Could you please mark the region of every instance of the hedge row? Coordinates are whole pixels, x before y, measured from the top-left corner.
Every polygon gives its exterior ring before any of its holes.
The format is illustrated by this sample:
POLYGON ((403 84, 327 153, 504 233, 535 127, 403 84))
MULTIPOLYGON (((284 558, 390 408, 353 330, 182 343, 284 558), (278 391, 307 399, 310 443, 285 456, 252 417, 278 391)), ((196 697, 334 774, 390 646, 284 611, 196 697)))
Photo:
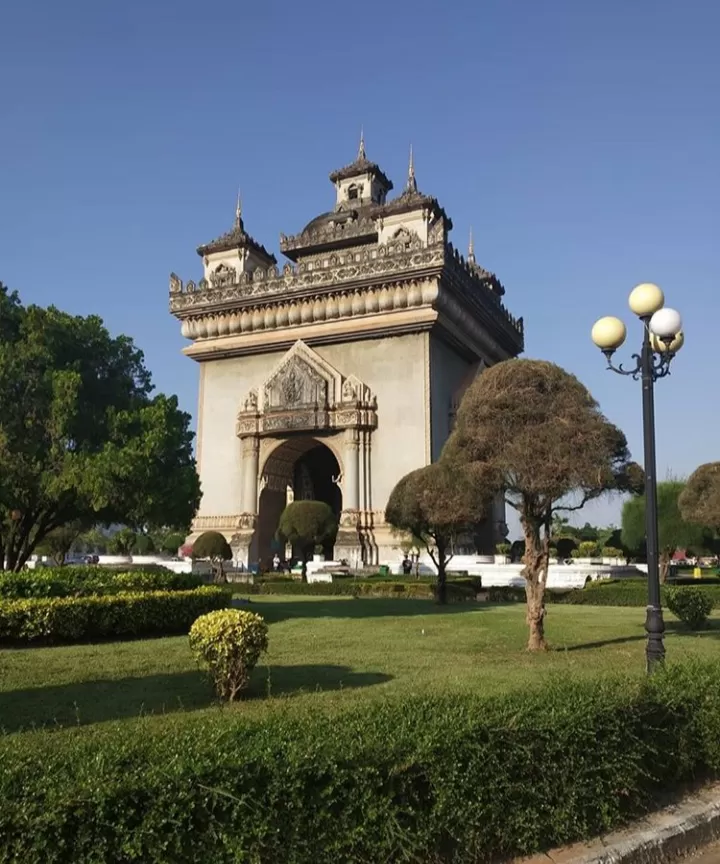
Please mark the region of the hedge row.
MULTIPOLYGON (((625 579, 621 580, 604 580, 592 583, 584 589, 570 592, 564 596, 563 601, 572 604, 610 606, 632 606, 645 607, 648 602, 648 592, 647 579, 625 579)), ((701 591, 713 600, 716 606, 720 605, 720 585, 696 585, 696 590, 701 591)), ((661 600, 666 606, 665 595, 666 585, 661 587, 661 600)))
MULTIPOLYGON (((276 580, 252 584, 237 584, 233 586, 237 593, 244 594, 330 596, 367 597, 392 597, 406 599, 431 599, 434 595, 434 585, 429 582, 410 581, 406 582, 397 581, 393 582, 362 580, 343 580, 327 583, 304 583, 293 580, 282 581, 276 580)), ((470 586, 448 583, 448 601, 459 602, 475 599, 475 592, 470 586)))
POLYGON ((191 862, 277 864, 324 864, 402 861, 469 864, 526 855, 604 833, 646 812, 688 780, 717 776, 720 769, 720 668, 712 665, 670 668, 647 681, 551 681, 541 688, 490 701, 472 694, 385 701, 352 709, 340 717, 273 712, 262 724, 243 719, 240 711, 197 718, 178 716, 158 724, 138 722, 101 729, 8 736, 0 742, 0 862, 41 861, 45 864, 93 864, 140 861, 146 864, 185 864, 191 862))
POLYGON ((82 565, 28 570, 17 573, 0 573, 0 598, 67 597, 86 595, 106 595, 130 591, 189 590, 200 586, 203 582, 200 576, 190 573, 177 573, 161 568, 130 570, 120 572, 100 566, 82 565))
POLYGON ((226 588, 208 586, 187 591, 141 592, 99 596, 48 598, 36 598, 0 601, 0 642, 11 643, 41 642, 45 643, 74 642, 97 639, 157 636, 187 633, 194 620, 204 613, 229 606, 233 593, 226 588))

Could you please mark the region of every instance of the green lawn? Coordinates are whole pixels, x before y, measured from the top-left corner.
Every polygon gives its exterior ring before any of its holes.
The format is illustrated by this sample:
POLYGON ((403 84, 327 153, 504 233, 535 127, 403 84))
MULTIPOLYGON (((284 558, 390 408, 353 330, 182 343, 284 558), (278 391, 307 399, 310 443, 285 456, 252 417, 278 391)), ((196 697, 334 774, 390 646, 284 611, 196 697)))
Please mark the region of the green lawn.
MULTIPOLYGON (((554 650, 538 657, 525 653, 526 630, 523 605, 466 604, 440 610, 428 601, 267 596, 253 597, 251 607, 270 622, 270 651, 254 674, 247 700, 229 709, 257 717, 274 710, 334 711, 362 700, 390 698, 408 693, 473 690, 488 694, 541 682, 548 675, 590 675, 622 671, 641 675, 644 667, 644 609, 550 605, 546 628, 554 650)), ((63 647, 0 650, 0 726, 8 733, 40 726, 72 726, 182 712, 201 718, 206 711, 217 711, 207 679, 195 668, 185 636, 152 640, 63 647)), ((696 656, 720 658, 720 618, 716 614, 707 630, 699 634, 688 633, 668 614, 667 650, 670 661, 696 656)), ((167 718, 159 715, 152 723, 168 723, 167 718)))

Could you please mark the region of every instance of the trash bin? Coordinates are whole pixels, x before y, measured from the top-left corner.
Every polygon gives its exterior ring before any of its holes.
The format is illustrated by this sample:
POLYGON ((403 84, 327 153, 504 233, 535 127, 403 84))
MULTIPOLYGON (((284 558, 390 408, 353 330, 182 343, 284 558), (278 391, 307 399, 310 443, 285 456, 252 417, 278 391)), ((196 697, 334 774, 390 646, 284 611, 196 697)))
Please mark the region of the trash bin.
POLYGON ((390 569, 388 565, 380 565, 378 569, 379 575, 384 576, 388 576, 390 572, 390 569))

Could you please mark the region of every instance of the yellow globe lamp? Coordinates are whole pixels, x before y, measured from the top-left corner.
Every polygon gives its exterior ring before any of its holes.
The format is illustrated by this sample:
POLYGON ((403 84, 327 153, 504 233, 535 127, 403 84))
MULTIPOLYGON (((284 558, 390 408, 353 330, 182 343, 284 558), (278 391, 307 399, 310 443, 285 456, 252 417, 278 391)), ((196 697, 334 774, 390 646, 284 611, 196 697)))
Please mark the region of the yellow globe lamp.
POLYGON ((613 316, 605 316, 597 321, 593 326, 591 333, 592 342, 603 352, 612 352, 618 349, 624 342, 626 338, 626 327, 622 320, 613 316))
POLYGON ((664 295, 662 290, 656 285, 652 283, 641 283, 634 288, 629 297, 629 306, 633 313, 642 318, 649 317, 663 307, 664 303, 664 295))
POLYGON ((665 354, 669 353, 674 354, 680 350, 684 344, 684 334, 681 329, 669 342, 662 341, 660 337, 653 333, 650 334, 651 345, 654 352, 660 354, 665 354))

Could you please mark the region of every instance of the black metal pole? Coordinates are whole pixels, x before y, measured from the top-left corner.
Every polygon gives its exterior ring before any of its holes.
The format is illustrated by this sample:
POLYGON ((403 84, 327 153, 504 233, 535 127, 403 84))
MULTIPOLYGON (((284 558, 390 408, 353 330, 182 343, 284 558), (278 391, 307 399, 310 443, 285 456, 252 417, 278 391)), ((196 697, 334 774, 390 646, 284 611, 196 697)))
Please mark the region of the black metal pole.
POLYGON ((648 576, 648 602, 645 627, 647 633, 646 654, 648 675, 652 673, 657 666, 663 662, 665 655, 663 636, 665 630, 660 595, 656 464, 655 443, 653 350, 650 341, 649 326, 649 319, 643 319, 644 337, 641 359, 642 377, 645 489, 645 509, 648 576))

